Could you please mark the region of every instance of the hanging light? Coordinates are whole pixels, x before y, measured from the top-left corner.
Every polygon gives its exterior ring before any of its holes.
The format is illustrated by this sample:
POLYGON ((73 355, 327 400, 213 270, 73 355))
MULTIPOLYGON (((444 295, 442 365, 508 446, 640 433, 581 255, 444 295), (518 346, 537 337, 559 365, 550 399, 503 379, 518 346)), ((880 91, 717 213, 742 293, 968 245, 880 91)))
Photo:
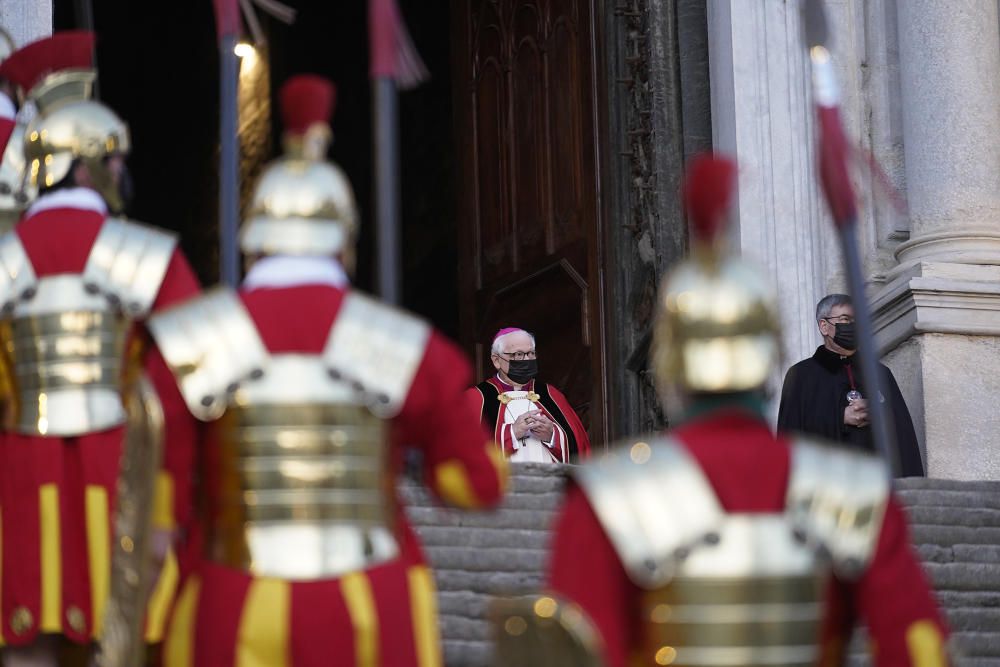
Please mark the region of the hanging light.
POLYGON ((254 54, 256 50, 253 44, 246 41, 239 41, 234 48, 234 52, 237 57, 242 58, 250 56, 254 54))

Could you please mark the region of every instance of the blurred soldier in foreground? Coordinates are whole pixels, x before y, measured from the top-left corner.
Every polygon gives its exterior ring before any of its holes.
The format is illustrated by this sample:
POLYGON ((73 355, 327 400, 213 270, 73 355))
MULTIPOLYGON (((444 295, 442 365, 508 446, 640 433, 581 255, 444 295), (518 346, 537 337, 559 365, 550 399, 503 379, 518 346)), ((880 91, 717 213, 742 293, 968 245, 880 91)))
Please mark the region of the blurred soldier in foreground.
MULTIPOLYGON (((87 657, 93 641, 101 637, 109 594, 124 583, 141 605, 126 619, 138 630, 147 593, 137 568, 111 574, 112 542, 133 557, 146 557, 137 536, 117 530, 110 517, 120 485, 120 459, 137 438, 162 436, 156 425, 161 408, 151 390, 140 392, 139 376, 145 359, 141 323, 151 312, 196 294, 198 285, 172 234, 117 218, 123 209, 124 159, 130 148, 127 126, 110 109, 90 98, 96 74, 91 66, 93 36, 89 33, 62 33, 28 45, 1 63, 0 77, 19 85, 38 112, 25 129, 25 156, 31 186, 39 187, 40 195, 14 229, 0 238, 3 366, 6 387, 3 430, 0 434, 0 589, 0 641, 4 665, 53 665, 87 657)), ((162 494, 155 554, 163 559, 169 546, 172 517, 162 494)), ((162 474, 156 489, 172 489, 172 481, 162 474)), ((132 497, 122 505, 139 512, 132 497)), ((148 517, 141 517, 140 527, 148 527, 148 517)))
POLYGON ((716 243, 735 180, 735 165, 725 160, 701 158, 694 163, 685 186, 685 200, 696 238, 690 259, 679 264, 666 279, 659 300, 651 362, 663 390, 673 384, 685 400, 687 414, 681 425, 666 434, 629 439, 602 461, 576 468, 564 508, 556 523, 547 597, 509 602, 497 617, 501 665, 841 665, 855 621, 866 622, 876 665, 944 665, 945 627, 910 543, 904 514, 889 488, 888 469, 876 458, 812 441, 772 435, 764 415, 764 387, 779 358, 778 316, 774 294, 765 276, 740 259, 721 252, 716 243))
POLYGON ((462 508, 483 508, 499 501, 505 481, 505 464, 463 395, 471 370, 460 352, 424 322, 351 289, 347 278, 354 268, 357 216, 351 187, 341 169, 324 159, 331 134, 328 122, 333 106, 334 87, 319 77, 299 76, 281 89, 286 156, 268 167, 257 186, 240 244, 251 264, 240 293, 223 288, 157 317, 150 325, 193 415, 208 423, 201 446, 204 505, 196 565, 182 587, 165 646, 165 665, 179 667, 377 665, 432 667, 441 664, 433 581, 417 542, 396 501, 394 482, 405 444, 422 449, 429 486, 445 501, 462 508))

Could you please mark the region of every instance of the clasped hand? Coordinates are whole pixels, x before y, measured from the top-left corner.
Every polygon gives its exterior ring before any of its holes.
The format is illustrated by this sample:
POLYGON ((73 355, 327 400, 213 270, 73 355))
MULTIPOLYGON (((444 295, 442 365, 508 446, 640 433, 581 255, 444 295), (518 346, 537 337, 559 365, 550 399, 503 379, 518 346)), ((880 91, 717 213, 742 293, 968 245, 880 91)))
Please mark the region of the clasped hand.
POLYGON ((554 423, 545 415, 541 411, 533 410, 522 414, 513 422, 513 431, 515 438, 520 439, 526 437, 529 432, 538 439, 544 442, 548 442, 552 437, 554 429, 554 423))

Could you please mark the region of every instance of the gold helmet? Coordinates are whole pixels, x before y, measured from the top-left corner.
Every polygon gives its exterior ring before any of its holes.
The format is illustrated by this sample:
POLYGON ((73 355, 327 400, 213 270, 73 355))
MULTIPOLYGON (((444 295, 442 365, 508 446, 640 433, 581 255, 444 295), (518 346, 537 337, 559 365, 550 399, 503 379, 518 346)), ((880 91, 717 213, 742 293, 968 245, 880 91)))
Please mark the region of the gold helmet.
POLYGON ((692 256, 678 265, 664 280, 658 300, 652 352, 653 369, 661 388, 676 386, 687 393, 722 393, 752 390, 763 386, 780 360, 780 336, 776 294, 764 273, 743 259, 723 252, 720 234, 735 184, 736 165, 727 159, 711 156, 699 156, 690 166, 684 188, 685 205, 692 224, 693 239, 692 256))
POLYGON ((37 113, 25 129, 24 152, 27 164, 27 181, 34 187, 51 187, 65 178, 76 160, 88 166, 94 188, 102 195, 112 211, 119 212, 123 205, 119 189, 105 159, 116 154, 127 154, 130 149, 128 126, 109 108, 91 98, 96 74, 92 67, 94 37, 92 33, 83 31, 70 31, 37 41, 19 50, 0 66, 0 74, 13 81, 26 91, 26 99, 36 105, 37 113))
POLYGON ((351 184, 342 170, 324 158, 332 135, 328 122, 332 111, 335 92, 331 83, 317 76, 301 75, 290 79, 281 90, 281 106, 285 129, 285 155, 267 167, 255 188, 248 217, 241 232, 241 249, 249 256, 279 254, 325 256, 341 254, 348 271, 353 269, 354 247, 357 231, 357 210, 351 184))

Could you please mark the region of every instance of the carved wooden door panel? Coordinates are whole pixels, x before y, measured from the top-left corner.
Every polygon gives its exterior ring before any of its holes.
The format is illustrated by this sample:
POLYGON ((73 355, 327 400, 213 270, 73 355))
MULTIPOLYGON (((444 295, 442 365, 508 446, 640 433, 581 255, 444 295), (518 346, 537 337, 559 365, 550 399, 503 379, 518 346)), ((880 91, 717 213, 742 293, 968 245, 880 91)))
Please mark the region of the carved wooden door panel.
POLYGON ((458 163, 461 324, 463 343, 473 350, 480 379, 489 373, 489 341, 501 326, 520 326, 536 334, 541 378, 562 389, 588 427, 596 445, 604 440, 606 427, 600 263, 601 239, 599 215, 593 34, 593 0, 453 0, 453 46, 456 141, 458 163))

